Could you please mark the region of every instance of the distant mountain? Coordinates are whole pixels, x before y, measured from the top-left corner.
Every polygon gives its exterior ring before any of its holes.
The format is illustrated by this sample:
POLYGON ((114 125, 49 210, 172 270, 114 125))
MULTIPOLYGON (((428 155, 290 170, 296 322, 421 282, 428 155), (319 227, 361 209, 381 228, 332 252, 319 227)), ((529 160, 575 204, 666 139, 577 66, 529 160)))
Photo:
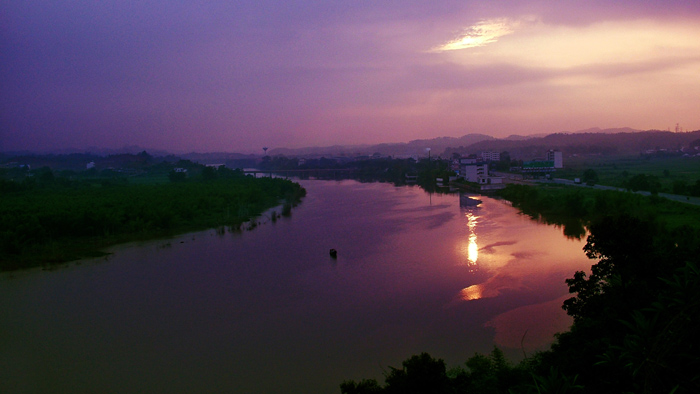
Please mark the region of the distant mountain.
POLYGON ((81 151, 75 151, 78 152, 86 152, 94 154, 103 156, 123 154, 137 154, 145 151, 152 156, 157 157, 167 156, 171 153, 163 150, 151 149, 144 148, 140 146, 136 145, 126 145, 122 147, 117 149, 111 149, 95 147, 90 147, 81 151))
POLYGON ((602 129, 597 127, 587 129, 553 134, 513 135, 500 139, 481 134, 468 134, 458 138, 452 137, 444 137, 414 140, 406 143, 387 143, 372 145, 338 145, 323 147, 310 147, 294 149, 284 148, 276 148, 269 151, 269 155, 280 155, 298 157, 368 156, 377 153, 383 156, 408 157, 415 156, 427 156, 428 147, 433 156, 449 157, 454 153, 471 154, 489 150, 502 151, 509 151, 514 158, 519 157, 531 158, 542 156, 548 149, 559 149, 569 154, 608 153, 618 153, 622 154, 633 153, 662 146, 668 149, 672 149, 684 143, 685 139, 681 134, 663 135, 655 133, 669 133, 658 131, 642 131, 627 127, 602 129))
POLYGON ((441 137, 430 139, 421 139, 415 140, 405 143, 385 143, 373 145, 339 145, 324 147, 311 147, 294 149, 284 148, 276 148, 269 151, 269 155, 278 155, 308 157, 316 157, 325 156, 329 157, 338 156, 368 156, 377 153, 383 156, 408 157, 415 156, 427 156, 429 148, 433 156, 437 155, 451 147, 465 147, 481 141, 490 140, 495 140, 495 138, 487 135, 479 134, 468 134, 461 137, 441 137))
POLYGON ((152 149, 143 148, 137 145, 128 145, 117 149, 96 147, 94 146, 86 148, 69 148, 29 151, 30 150, 18 151, 12 151, 4 152, 2 154, 14 156, 37 155, 62 155, 83 154, 99 156, 105 157, 110 155, 131 154, 137 154, 145 151, 150 155, 156 157, 161 157, 170 155, 170 153, 164 150, 152 149))
MULTIPOLYGON (((675 150, 689 146, 700 139, 700 130, 691 132, 675 133, 668 131, 651 130, 643 131, 630 128, 620 128, 602 129, 595 127, 573 132, 564 132, 552 134, 538 134, 525 136, 513 135, 500 139, 481 134, 468 134, 461 137, 441 137, 430 139, 419 139, 403 143, 386 143, 371 145, 338 145, 323 147, 310 147, 294 149, 286 148, 275 148, 268 151, 268 155, 281 155, 293 157, 346 157, 369 156, 377 153, 383 156, 406 157, 426 157, 429 148, 432 156, 450 157, 453 153, 466 154, 478 154, 484 151, 508 151, 513 159, 531 159, 544 156, 547 150, 554 149, 562 151, 565 155, 580 154, 634 154, 651 149, 662 149, 675 150)), ((0 152, 0 162, 4 163, 19 158, 23 161, 31 162, 30 156, 38 155, 49 156, 70 156, 70 161, 75 161, 74 166, 84 166, 84 162, 112 155, 129 154, 134 155, 145 151, 151 156, 164 158, 169 161, 182 158, 203 164, 225 164, 235 167, 253 167, 261 159, 262 155, 221 152, 199 153, 195 152, 173 155, 166 151, 146 149, 132 144, 119 149, 109 149, 92 147, 87 149, 65 149, 48 152, 0 152)), ((62 162, 65 157, 55 158, 62 162)))
POLYGON ((259 160, 261 156, 259 155, 235 153, 220 152, 202 153, 190 152, 192 153, 181 154, 176 156, 185 159, 190 160, 194 162, 207 165, 210 164, 225 164, 231 161, 236 161, 259 160))
POLYGON ((546 151, 551 149, 563 151, 564 155, 583 154, 601 154, 610 155, 617 154, 621 155, 636 154, 652 149, 678 150, 684 147, 688 147, 695 140, 700 139, 700 130, 692 132, 678 133, 656 130, 624 132, 610 132, 606 129, 599 132, 555 133, 542 137, 519 140, 509 139, 498 139, 478 142, 466 147, 452 147, 443 152, 443 157, 452 155, 453 153, 466 154, 477 154, 484 151, 508 151, 512 158, 528 160, 544 156, 546 151))
MULTIPOLYGON (((572 133, 576 134, 597 133, 607 134, 624 133, 631 133, 642 132, 642 130, 638 130, 627 127, 621 128, 614 128, 602 129, 598 127, 588 128, 590 129, 579 130, 572 133)), ((571 133, 566 131, 562 133, 571 133)))
POLYGON ((537 134, 524 136, 518 135, 511 135, 505 138, 505 140, 516 141, 520 141, 535 138, 540 138, 549 134, 544 133, 540 133, 542 134, 537 134))
MULTIPOLYGON (((614 128, 602 129, 598 127, 594 127, 587 129, 574 131, 574 132, 567 131, 563 131, 560 133, 571 134, 600 133, 606 134, 623 133, 629 133, 640 132, 643 130, 638 130, 627 127, 623 128, 614 128)), ((536 138, 541 138, 545 137, 551 133, 537 133, 539 134, 525 135, 527 136, 517 135, 511 135, 505 138, 505 140, 518 141, 536 138)))

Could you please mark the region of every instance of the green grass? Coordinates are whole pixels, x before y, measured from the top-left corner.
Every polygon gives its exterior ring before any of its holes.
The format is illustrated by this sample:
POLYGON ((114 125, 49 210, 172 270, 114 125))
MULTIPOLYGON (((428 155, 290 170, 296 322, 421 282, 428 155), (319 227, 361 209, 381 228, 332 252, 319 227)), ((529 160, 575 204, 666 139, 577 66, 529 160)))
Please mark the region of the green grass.
POLYGON ((558 224, 570 225, 571 234, 581 234, 580 230, 576 230, 576 223, 571 220, 576 219, 581 226, 586 226, 593 221, 603 216, 626 214, 647 220, 655 219, 671 228, 686 226, 696 227, 700 226, 700 206, 673 201, 657 196, 646 196, 629 192, 602 190, 572 186, 533 186, 509 184, 506 189, 501 190, 497 194, 511 202, 525 213, 534 217, 539 217, 545 221, 558 224))
POLYGON ((611 157, 601 156, 581 156, 565 158, 564 169, 558 170, 554 176, 558 178, 572 179, 581 177, 586 169, 594 169, 599 177, 598 184, 619 187, 624 187, 627 180, 634 175, 643 174, 656 176, 661 183, 663 192, 672 192, 672 185, 674 181, 682 181, 688 184, 694 184, 700 177, 700 157, 668 157, 638 156, 611 157))

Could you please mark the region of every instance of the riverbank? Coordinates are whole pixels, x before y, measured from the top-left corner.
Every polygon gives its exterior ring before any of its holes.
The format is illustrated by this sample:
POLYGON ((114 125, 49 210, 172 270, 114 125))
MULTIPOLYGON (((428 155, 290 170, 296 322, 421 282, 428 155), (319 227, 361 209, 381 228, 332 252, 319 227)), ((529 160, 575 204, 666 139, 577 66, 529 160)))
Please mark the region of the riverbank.
POLYGON ((644 219, 654 218, 673 228, 685 225, 695 227, 700 223, 700 207, 681 201, 675 201, 659 196, 642 194, 626 191, 593 189, 595 188, 541 183, 536 185, 508 184, 506 188, 498 191, 496 195, 512 202, 514 206, 522 210, 525 214, 554 223, 570 222, 574 219, 585 225, 603 216, 627 214, 644 219))
POLYGON ((239 176, 212 180, 194 180, 154 185, 130 184, 115 184, 106 186, 56 187, 23 190, 2 194, 0 212, 3 219, 0 229, 0 272, 42 266, 51 266, 84 257, 102 256, 104 248, 121 243, 161 238, 187 232, 222 226, 236 230, 243 223, 282 202, 281 214, 286 212, 305 195, 305 190, 299 185, 288 180, 239 176))

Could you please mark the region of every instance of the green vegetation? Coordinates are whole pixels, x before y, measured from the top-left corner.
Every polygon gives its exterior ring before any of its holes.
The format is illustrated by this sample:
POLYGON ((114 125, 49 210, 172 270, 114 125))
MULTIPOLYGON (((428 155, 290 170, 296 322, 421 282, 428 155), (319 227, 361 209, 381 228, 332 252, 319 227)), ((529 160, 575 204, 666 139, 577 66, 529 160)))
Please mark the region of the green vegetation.
POLYGON ((73 180, 55 177, 49 169, 44 169, 20 182, 0 180, 0 244, 0 270, 10 270, 64 262, 82 257, 98 255, 100 250, 110 245, 136 240, 148 239, 219 226, 239 227, 241 223, 284 201, 290 206, 306 193, 299 185, 283 179, 248 177, 239 172, 221 167, 217 169, 189 163, 200 170, 200 175, 165 183, 149 182, 133 184, 124 178, 82 178, 73 180))
POLYGON ((571 157, 566 159, 565 168, 556 172, 556 177, 568 179, 581 178, 584 182, 588 181, 588 175, 596 174, 592 183, 624 188, 631 190, 643 190, 655 193, 659 192, 693 196, 700 196, 700 157, 669 156, 657 154, 658 155, 632 156, 587 156, 571 157))
POLYGON ((416 393, 444 394, 471 393, 488 394, 571 393, 582 392, 583 386, 577 383, 578 377, 563 375, 555 366, 540 375, 533 372, 540 366, 541 360, 537 358, 528 359, 516 365, 508 361, 501 350, 496 346, 489 355, 477 354, 471 357, 461 366, 448 368, 442 359, 436 359, 425 353, 413 356, 403 362, 401 368, 390 367, 390 371, 385 375, 385 384, 381 385, 376 379, 364 379, 359 382, 349 380, 340 384, 341 394, 393 394, 416 393))
MULTIPOLYGON (((413 182, 431 192, 438 191, 436 179, 441 178, 447 181, 449 177, 455 175, 454 171, 450 169, 450 161, 437 158, 431 159, 426 158, 417 160, 411 158, 403 159, 380 157, 342 162, 324 158, 300 160, 281 156, 270 157, 266 156, 260 164, 260 168, 269 172, 292 170, 313 170, 317 169, 330 170, 344 170, 338 173, 328 172, 329 179, 337 179, 338 176, 355 179, 361 182, 389 182, 399 185, 407 185, 407 176, 412 177, 413 182)), ((321 177, 324 175, 319 173, 315 176, 321 177)), ((300 177, 305 175, 301 172, 300 177)))
POLYGON ((575 188, 538 188, 514 185, 501 192, 503 196, 534 217, 561 224, 573 218, 590 232, 583 252, 596 261, 589 274, 579 271, 566 281, 573 296, 564 302, 563 308, 575 321, 569 332, 559 333, 550 349, 531 356, 516 365, 509 363, 497 348, 489 356, 477 354, 468 359, 463 366, 447 369, 445 363, 424 353, 406 360, 401 369, 393 368, 385 375, 385 385, 380 385, 376 380, 348 381, 341 383, 340 392, 350 394, 375 393, 691 393, 700 392, 700 339, 696 332, 700 319, 700 215, 696 207, 672 202, 655 196, 645 197, 629 193, 582 190, 575 188), (689 220, 680 220, 678 216, 688 216, 689 220))
POLYGON ((645 196, 629 192, 624 192, 575 187, 555 186, 557 185, 537 187, 525 185, 509 184, 506 188, 498 191, 497 195, 512 202, 514 206, 536 219, 552 224, 564 226, 565 234, 585 234, 584 227, 606 216, 625 214, 649 220, 654 219, 666 226, 673 228, 685 225, 696 226, 700 223, 700 207, 693 205, 672 201, 658 196, 645 196))

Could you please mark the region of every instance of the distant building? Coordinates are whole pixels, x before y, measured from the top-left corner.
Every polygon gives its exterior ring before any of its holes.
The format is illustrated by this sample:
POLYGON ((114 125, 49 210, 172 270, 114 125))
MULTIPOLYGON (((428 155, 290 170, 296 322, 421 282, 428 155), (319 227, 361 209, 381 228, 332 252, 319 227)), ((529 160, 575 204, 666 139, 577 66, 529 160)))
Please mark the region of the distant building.
POLYGON ((86 164, 86 169, 90 169, 95 168, 95 162, 93 161, 86 164))
POLYGON ((459 174, 460 170, 460 164, 459 159, 453 159, 450 164, 450 169, 458 174, 459 174))
POLYGON ((480 177, 478 182, 482 185, 480 190, 488 190, 501 189, 505 187, 505 185, 503 182, 504 177, 489 176, 484 177, 480 177))
POLYGON ((460 159, 460 174, 466 181, 471 182, 479 182, 481 178, 488 176, 488 164, 474 159, 460 159))
POLYGON ((549 150, 546 155, 546 161, 552 161, 554 166, 554 168, 558 168, 559 169, 563 168, 563 160, 562 153, 561 151, 553 150, 549 150))
POLYGON ((499 152, 487 151, 488 152, 483 152, 482 151, 481 156, 484 161, 500 161, 500 154, 499 152))
POLYGON ((532 161, 524 162, 521 171, 524 173, 550 173, 555 171, 555 162, 547 160, 548 161, 532 161))
POLYGON ((472 155, 472 156, 460 158, 459 161, 460 165, 470 164, 474 164, 480 161, 479 160, 475 155, 472 155))

